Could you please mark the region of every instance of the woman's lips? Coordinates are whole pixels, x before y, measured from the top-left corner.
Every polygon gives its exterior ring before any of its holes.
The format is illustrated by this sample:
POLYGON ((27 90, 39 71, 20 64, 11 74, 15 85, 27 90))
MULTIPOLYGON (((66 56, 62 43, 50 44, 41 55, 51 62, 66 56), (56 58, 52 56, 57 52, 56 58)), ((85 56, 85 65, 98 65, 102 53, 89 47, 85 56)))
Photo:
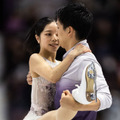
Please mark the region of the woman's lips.
POLYGON ((58 47, 58 44, 48 44, 53 47, 58 47))

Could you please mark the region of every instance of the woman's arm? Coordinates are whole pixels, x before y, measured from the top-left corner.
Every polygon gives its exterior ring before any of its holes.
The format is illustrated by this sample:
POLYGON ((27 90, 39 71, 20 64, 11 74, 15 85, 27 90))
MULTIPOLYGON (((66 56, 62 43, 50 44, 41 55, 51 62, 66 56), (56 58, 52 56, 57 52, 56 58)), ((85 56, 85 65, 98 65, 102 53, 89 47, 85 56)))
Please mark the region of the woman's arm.
POLYGON ((34 54, 30 57, 30 61, 29 64, 30 62, 30 67, 31 73, 34 72, 43 77, 47 80, 51 82, 55 83, 59 80, 62 75, 67 69, 73 61, 75 57, 70 55, 67 56, 63 61, 64 62, 62 62, 57 66, 53 68, 39 55, 38 54, 34 54))
POLYGON ((65 71, 66 71, 73 61, 75 57, 81 54, 86 52, 90 52, 90 50, 86 47, 80 44, 76 46, 74 50, 72 50, 62 62, 57 66, 53 68, 48 64, 47 63, 43 58, 43 57, 38 54, 35 54, 31 55, 29 63, 31 72, 33 72, 43 77, 49 81, 55 83, 59 80, 65 71))

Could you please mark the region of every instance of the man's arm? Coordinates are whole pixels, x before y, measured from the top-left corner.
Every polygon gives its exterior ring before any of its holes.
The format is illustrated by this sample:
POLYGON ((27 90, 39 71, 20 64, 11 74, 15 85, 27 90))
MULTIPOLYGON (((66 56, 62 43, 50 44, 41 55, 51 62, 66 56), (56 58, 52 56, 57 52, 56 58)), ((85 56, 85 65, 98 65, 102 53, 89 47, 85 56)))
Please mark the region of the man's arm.
MULTIPOLYGON (((67 92, 63 93, 67 95, 66 96, 62 98, 61 99, 61 105, 63 105, 67 107, 71 107, 72 110, 72 108, 74 109, 80 111, 78 110, 83 111, 100 111, 110 107, 112 104, 112 99, 110 91, 106 81, 102 72, 102 70, 100 66, 101 65, 99 65, 95 63, 96 70, 98 74, 97 75, 96 83, 97 87, 97 102, 94 101, 89 104, 85 105, 79 103, 75 101, 71 94, 71 93, 68 92, 66 93, 67 92)), ((82 97, 81 95, 80 97, 82 97)))
POLYGON ((96 85, 97 87, 97 97, 100 101, 100 108, 97 110, 99 111, 109 108, 110 108, 110 107, 112 104, 112 98, 109 87, 103 74, 101 66, 95 63, 95 65, 97 73, 96 85))

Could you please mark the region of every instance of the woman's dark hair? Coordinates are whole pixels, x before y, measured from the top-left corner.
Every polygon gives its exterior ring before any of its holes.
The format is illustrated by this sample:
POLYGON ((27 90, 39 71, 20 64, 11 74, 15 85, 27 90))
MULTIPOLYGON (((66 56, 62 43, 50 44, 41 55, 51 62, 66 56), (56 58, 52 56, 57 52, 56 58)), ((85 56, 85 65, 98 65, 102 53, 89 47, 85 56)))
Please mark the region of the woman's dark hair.
POLYGON ((57 10, 56 13, 55 19, 60 21, 60 22, 63 26, 65 30, 68 26, 72 26, 75 29, 76 33, 76 38, 80 40, 86 39, 88 36, 92 26, 93 20, 93 16, 91 12, 85 7, 83 3, 78 2, 75 2, 68 4, 65 6, 57 10))
POLYGON ((49 24, 54 21, 54 20, 48 17, 44 17, 44 18, 39 19, 32 27, 28 34, 27 34, 24 45, 25 49, 31 54, 34 53, 38 53, 40 49, 40 45, 38 44, 36 39, 35 36, 36 35, 40 36, 41 32, 44 30, 45 26, 49 24))

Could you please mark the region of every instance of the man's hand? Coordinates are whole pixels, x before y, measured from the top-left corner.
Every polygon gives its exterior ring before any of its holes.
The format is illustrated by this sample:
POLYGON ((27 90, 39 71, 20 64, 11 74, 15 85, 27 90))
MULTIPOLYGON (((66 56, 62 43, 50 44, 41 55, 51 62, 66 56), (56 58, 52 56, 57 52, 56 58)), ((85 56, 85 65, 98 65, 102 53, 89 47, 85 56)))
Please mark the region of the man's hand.
MULTIPOLYGON (((71 93, 70 92, 69 90, 63 91, 62 95, 61 96, 60 105, 67 108, 73 110, 73 111, 78 111, 77 104, 79 104, 80 105, 80 103, 77 102, 74 99, 71 93)), ((82 105, 82 104, 81 105, 82 105)))
POLYGON ((31 72, 28 72, 27 77, 27 83, 30 85, 32 85, 32 77, 30 73, 31 72))

